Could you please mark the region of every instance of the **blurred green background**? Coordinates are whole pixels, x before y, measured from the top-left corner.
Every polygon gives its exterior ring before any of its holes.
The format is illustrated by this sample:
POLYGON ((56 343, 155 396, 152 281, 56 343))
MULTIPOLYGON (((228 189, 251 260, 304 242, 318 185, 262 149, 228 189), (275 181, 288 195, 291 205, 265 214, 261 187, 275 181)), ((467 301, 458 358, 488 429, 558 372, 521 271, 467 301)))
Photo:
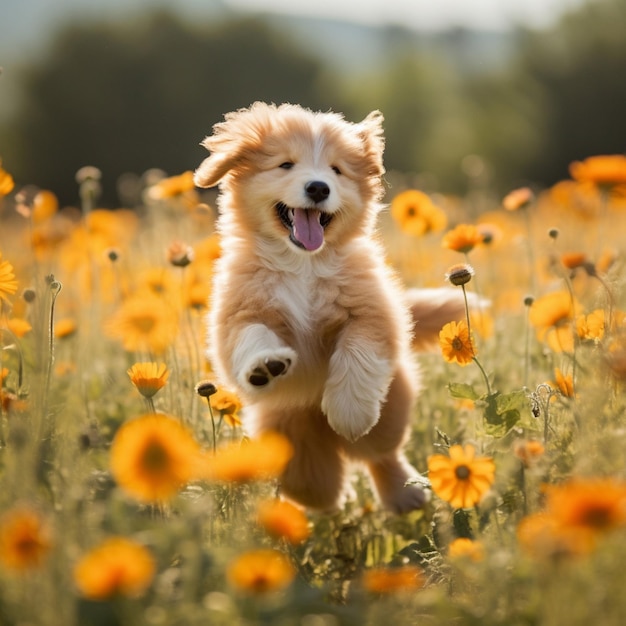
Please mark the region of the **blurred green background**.
POLYGON ((74 173, 84 165, 95 165, 103 171, 103 206, 131 205, 134 199, 119 193, 118 180, 128 173, 139 176, 151 167, 173 174, 196 167, 205 154, 199 143, 226 112, 259 100, 300 103, 311 108, 344 112, 347 118, 356 122, 376 107, 384 113, 387 142, 386 166, 428 191, 463 194, 479 184, 501 193, 521 185, 548 186, 567 176, 569 162, 595 154, 623 152, 626 148, 626 0, 590 0, 576 5, 549 26, 491 31, 455 27, 437 31, 420 31, 404 26, 362 24, 270 14, 240 13, 208 0, 205 13, 149 8, 112 12, 107 18, 83 12, 50 22, 50 35, 36 46, 20 45, 18 32, 10 39, 11 19, 5 16, 0 36, 0 157, 19 185, 32 184, 55 191, 64 204, 78 201, 74 173))

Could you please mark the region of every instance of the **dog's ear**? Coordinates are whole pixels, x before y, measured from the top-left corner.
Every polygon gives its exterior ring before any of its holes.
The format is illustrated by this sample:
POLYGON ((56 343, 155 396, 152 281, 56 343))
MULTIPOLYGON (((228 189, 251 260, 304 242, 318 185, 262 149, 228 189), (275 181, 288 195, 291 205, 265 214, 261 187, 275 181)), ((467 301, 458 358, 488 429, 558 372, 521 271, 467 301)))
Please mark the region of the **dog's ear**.
POLYGON ((211 187, 217 185, 224 176, 231 170, 243 166, 258 149, 267 130, 271 124, 270 113, 276 110, 275 106, 259 102, 254 102, 249 109, 241 109, 226 114, 223 121, 213 125, 213 134, 205 138, 202 144, 211 154, 200 164, 194 175, 194 183, 200 187, 211 187))
POLYGON ((237 141, 236 136, 230 132, 230 125, 227 121, 214 125, 214 135, 205 138, 201 145, 211 152, 210 156, 205 159, 196 170, 194 174, 194 185, 206 188, 216 186, 226 174, 237 165, 241 157, 242 149, 241 142, 237 141))
MULTIPOLYGON (((236 165, 237 159, 237 155, 215 153, 204 159, 194 173, 194 184, 198 187, 208 188, 217 185, 222 178, 236 165)), ((206 146, 207 140, 201 144, 206 146)))
POLYGON ((385 172, 383 162, 384 143, 383 124, 384 117, 380 111, 376 110, 370 113, 364 120, 357 125, 359 133, 365 147, 365 153, 372 166, 370 175, 377 176, 382 176, 385 172))

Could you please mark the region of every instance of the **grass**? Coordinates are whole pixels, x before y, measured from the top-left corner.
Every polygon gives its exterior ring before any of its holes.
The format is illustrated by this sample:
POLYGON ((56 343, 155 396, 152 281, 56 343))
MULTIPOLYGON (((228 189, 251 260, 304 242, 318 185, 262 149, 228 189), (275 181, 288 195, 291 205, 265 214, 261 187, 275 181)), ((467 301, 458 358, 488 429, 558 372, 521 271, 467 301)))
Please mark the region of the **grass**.
MULTIPOLYGON (((463 253, 441 247, 443 230, 410 235, 386 213, 379 224, 392 263, 408 286, 442 286, 449 266, 470 262, 476 273, 465 287, 491 302, 470 316, 477 360, 464 367, 445 361, 440 351, 419 355, 424 383, 406 452, 417 469, 427 475, 429 457, 468 442, 496 464, 495 481, 475 506, 457 510, 435 493, 424 510, 398 517, 380 509, 363 475, 354 476, 354 498, 336 515, 308 513, 308 537, 291 543, 285 531, 258 523, 257 506, 276 495, 276 479, 214 480, 207 476, 182 481, 167 503, 140 499, 131 487, 122 487, 111 469, 112 448, 123 424, 153 411, 175 417, 194 437, 205 456, 242 439, 245 409, 232 400, 196 394, 197 385, 212 379, 203 355, 204 315, 212 264, 220 250, 213 234, 213 213, 181 177, 148 189, 136 212, 97 210, 97 173, 90 171, 80 185, 83 208, 56 210, 52 196, 36 197, 29 190, 3 198, 0 252, 19 283, 14 289, 0 277, 2 300, 2 413, 0 421, 0 624, 66 626, 257 624, 322 626, 394 623, 439 625, 620 625, 626 622, 623 562, 626 557, 625 416, 626 341, 623 302, 625 205, 619 194, 605 195, 570 181, 540 194, 526 207, 506 212, 488 189, 463 198, 433 197, 448 217, 447 231, 457 224, 477 224, 491 238, 463 253), (126 370, 140 362, 165 363, 170 376, 151 398, 143 397, 126 370), (133 549, 96 563, 86 579, 76 566, 111 536, 130 540, 133 549), (538 324, 544 295, 563 292, 566 314, 547 304, 538 324), (451 548, 457 538, 471 538, 473 549, 463 556, 451 548), (604 321, 593 335, 588 315, 596 310, 604 321), (245 556, 243 572, 234 565, 245 556)), ((192 461, 196 452, 170 439, 158 445, 165 456, 181 453, 192 461)), ((394 190, 404 186, 390 175, 394 190)), ((295 523, 287 513, 280 524, 295 523)))

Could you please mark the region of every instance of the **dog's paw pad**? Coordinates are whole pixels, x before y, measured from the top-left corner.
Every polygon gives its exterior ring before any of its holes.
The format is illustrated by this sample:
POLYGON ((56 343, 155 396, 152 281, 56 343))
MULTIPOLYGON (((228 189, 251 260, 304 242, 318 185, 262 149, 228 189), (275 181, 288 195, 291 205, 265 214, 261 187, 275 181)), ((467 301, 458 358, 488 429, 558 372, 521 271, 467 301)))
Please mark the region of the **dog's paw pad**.
POLYGON ((275 378, 285 376, 288 372, 292 364, 292 359, 287 356, 278 356, 272 355, 253 365, 250 370, 246 378, 249 384, 255 387, 262 387, 269 384, 275 378))
POLYGON ((275 377, 285 373, 288 369, 291 363, 290 359, 282 360, 267 359, 265 363, 267 369, 271 375, 275 377))
POLYGON ((270 379, 267 373, 261 368, 257 367, 249 374, 248 380, 250 384, 257 387, 266 385, 270 379))

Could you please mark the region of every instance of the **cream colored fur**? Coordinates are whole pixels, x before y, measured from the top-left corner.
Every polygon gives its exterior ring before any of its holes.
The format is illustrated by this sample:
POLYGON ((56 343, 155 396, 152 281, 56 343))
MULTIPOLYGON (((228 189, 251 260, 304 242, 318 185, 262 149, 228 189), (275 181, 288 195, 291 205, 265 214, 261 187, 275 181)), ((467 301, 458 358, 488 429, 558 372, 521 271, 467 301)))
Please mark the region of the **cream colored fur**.
POLYGON ((354 460, 366 463, 383 505, 399 513, 421 507, 427 498, 419 486, 405 484, 416 473, 402 455, 419 382, 410 343, 423 344, 432 339, 447 320, 462 318, 463 304, 459 292, 434 293, 424 299, 413 293, 413 308, 388 266, 374 231, 382 190, 383 160, 382 114, 374 112, 355 125, 336 113, 314 113, 298 106, 255 103, 250 108, 227 114, 204 143, 210 154, 195 172, 195 183, 203 188, 220 184, 218 229, 222 237, 223 256, 217 262, 209 321, 209 356, 220 383, 238 392, 246 406, 246 427, 252 434, 273 428, 289 437, 296 451, 281 480, 282 494, 306 506, 325 510, 339 506, 345 485, 347 462, 354 460), (311 181, 323 191, 321 197, 311 197, 311 181))

